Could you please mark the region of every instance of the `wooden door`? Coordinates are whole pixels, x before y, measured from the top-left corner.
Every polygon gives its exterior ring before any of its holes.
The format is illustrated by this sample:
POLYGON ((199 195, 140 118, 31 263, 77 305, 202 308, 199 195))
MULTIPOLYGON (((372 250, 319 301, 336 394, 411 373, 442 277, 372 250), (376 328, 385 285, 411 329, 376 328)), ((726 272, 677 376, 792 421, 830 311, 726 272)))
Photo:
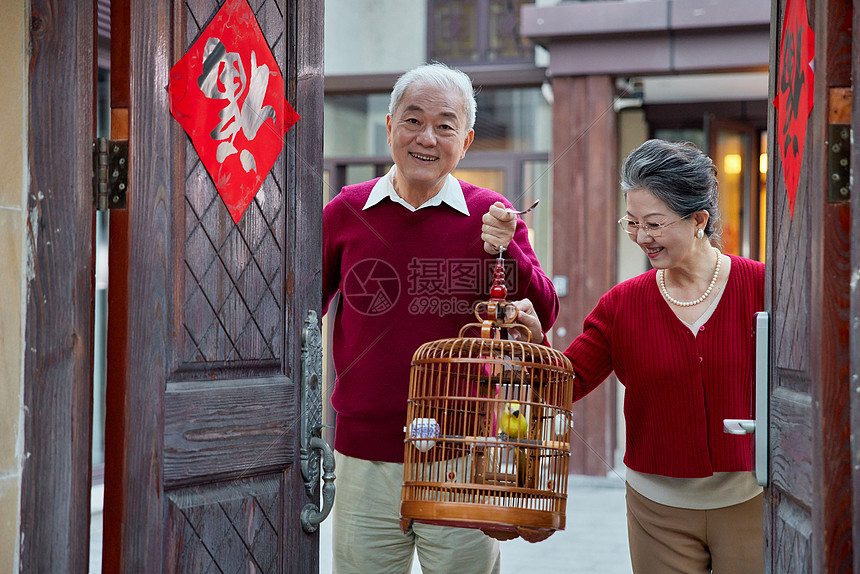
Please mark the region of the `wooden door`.
MULTIPOLYGON (((855 236, 853 257, 857 262, 858 215, 849 202, 829 196, 828 183, 832 173, 827 151, 841 139, 841 127, 834 131, 831 126, 851 124, 851 0, 808 0, 809 24, 815 33, 814 104, 809 117, 793 217, 790 212, 779 146, 784 144, 783 117, 772 107, 769 123, 768 151, 771 167, 768 174, 767 307, 771 315, 770 388, 770 483, 765 495, 765 571, 791 574, 857 572, 852 537, 853 518, 858 492, 852 492, 852 437, 851 419, 859 420, 858 402, 850 390, 857 382, 849 383, 849 343, 857 344, 858 329, 848 330, 852 318, 857 323, 857 308, 850 310, 850 280, 852 218, 855 236)), ((775 97, 784 71, 779 66, 780 41, 787 1, 781 0, 772 5, 771 98, 775 97)), ((858 187, 856 174, 851 193, 856 199, 858 187)))
MULTIPOLYGON (((304 531, 300 515, 305 507, 317 504, 320 488, 308 495, 301 467, 302 338, 305 327, 318 344, 317 319, 307 313, 320 310, 322 186, 322 0, 253 1, 249 2, 286 83, 286 98, 302 118, 286 135, 284 148, 244 216, 235 225, 184 130, 170 114, 167 88, 170 70, 216 14, 220 4, 211 0, 137 0, 114 3, 112 77, 126 82, 113 88, 114 138, 127 126, 130 151, 128 210, 111 213, 104 549, 104 572, 317 572, 318 536, 304 531)), ((306 471, 320 465, 306 460, 306 471)))

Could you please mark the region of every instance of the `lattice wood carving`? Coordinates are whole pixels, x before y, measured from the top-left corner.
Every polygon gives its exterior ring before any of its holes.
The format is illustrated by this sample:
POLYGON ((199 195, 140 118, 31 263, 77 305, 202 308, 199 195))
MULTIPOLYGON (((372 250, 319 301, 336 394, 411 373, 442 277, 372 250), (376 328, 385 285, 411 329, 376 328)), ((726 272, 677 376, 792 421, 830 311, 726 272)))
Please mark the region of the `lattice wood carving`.
POLYGON ((520 7, 526 4, 532 4, 531 0, 434 0, 428 3, 428 10, 430 41, 429 52, 433 59, 453 64, 479 64, 529 62, 533 60, 533 44, 519 35, 520 7))
POLYGON ((480 57, 477 32, 478 20, 478 8, 475 1, 460 1, 442 0, 433 2, 431 14, 433 21, 432 51, 435 58, 444 61, 478 61, 480 57))
MULTIPOLYGON (((180 260, 184 265, 184 297, 181 303, 180 359, 186 364, 198 364, 278 360, 282 355, 282 327, 284 312, 286 199, 285 194, 286 154, 282 152, 242 219, 235 225, 190 141, 186 139, 184 153, 186 163, 184 199, 185 211, 185 239, 181 247, 180 260)), ((284 9, 273 0, 249 2, 281 70, 285 70, 286 54, 284 9)), ((194 0, 186 3, 186 47, 191 45, 217 11, 218 4, 211 1, 194 0)))
POLYGON ((264 479, 242 480, 215 487, 210 486, 189 488, 169 493, 169 524, 171 536, 177 537, 169 546, 175 549, 176 555, 169 558, 171 571, 204 573, 275 572, 278 568, 278 543, 280 518, 280 476, 276 475, 264 479))
POLYGON ((533 48, 531 42, 521 36, 519 31, 520 17, 520 6, 534 2, 523 0, 490 0, 488 19, 489 23, 488 46, 486 57, 487 61, 502 61, 531 59, 533 48))

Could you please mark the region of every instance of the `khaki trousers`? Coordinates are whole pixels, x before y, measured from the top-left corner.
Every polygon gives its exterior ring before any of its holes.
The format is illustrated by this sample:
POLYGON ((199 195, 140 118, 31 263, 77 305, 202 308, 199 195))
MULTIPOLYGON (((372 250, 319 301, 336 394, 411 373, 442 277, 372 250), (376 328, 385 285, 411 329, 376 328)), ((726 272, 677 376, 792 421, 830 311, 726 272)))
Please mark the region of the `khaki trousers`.
POLYGON ((417 549, 421 570, 426 574, 498 574, 500 570, 500 554, 498 541, 483 534, 480 530, 448 527, 415 523, 410 531, 403 533, 400 528, 400 501, 404 464, 369 461, 346 456, 336 452, 336 493, 332 520, 333 574, 407 574, 411 571, 414 553, 417 549))
POLYGON ((728 507, 706 510, 694 510, 661 505, 641 495, 628 485, 627 498, 628 539, 634 574, 755 574, 763 572, 763 494, 748 501, 728 507))

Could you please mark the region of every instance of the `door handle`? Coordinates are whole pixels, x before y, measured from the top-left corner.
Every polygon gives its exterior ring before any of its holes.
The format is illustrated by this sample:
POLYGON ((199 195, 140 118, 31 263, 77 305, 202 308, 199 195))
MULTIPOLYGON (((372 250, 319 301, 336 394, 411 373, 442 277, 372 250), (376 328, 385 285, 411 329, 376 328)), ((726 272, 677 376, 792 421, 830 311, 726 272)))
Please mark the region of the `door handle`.
POLYGON ((724 419, 724 431, 733 434, 754 434, 754 466, 756 478, 759 485, 768 486, 769 420, 769 314, 765 312, 758 312, 755 316, 755 363, 754 386, 755 420, 741 419, 724 419))
POLYGON ((309 309, 302 333, 301 364, 301 406, 300 451, 301 471, 307 495, 313 499, 320 481, 320 459, 322 459, 322 479, 324 483, 322 490, 323 504, 321 510, 314 502, 304 506, 300 514, 303 529, 309 534, 315 532, 329 514, 333 505, 335 493, 335 462, 333 450, 321 436, 323 403, 322 397, 322 336, 318 323, 316 311, 309 309))
POLYGON ((323 459, 323 473, 322 477, 324 484, 322 491, 323 505, 321 509, 315 503, 308 503, 302 509, 300 516, 303 529, 309 534, 314 533, 322 522, 328 517, 333 505, 335 493, 334 477, 335 461, 333 450, 325 440, 319 437, 313 437, 310 442, 310 449, 319 450, 323 459))
POLYGON ((732 434, 748 434, 755 433, 756 427, 756 421, 752 420, 738 419, 724 419, 724 432, 732 434))

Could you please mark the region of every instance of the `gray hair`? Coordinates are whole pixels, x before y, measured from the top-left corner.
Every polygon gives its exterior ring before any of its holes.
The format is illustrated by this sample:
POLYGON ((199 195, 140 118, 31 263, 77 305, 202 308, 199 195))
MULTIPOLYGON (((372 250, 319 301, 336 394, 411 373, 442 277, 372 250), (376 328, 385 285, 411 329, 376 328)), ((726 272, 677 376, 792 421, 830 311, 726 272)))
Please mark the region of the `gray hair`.
POLYGON ((709 216, 704 232, 713 241, 719 241, 718 223, 720 218, 717 170, 711 159, 690 142, 671 142, 655 139, 650 139, 631 152, 621 167, 621 188, 625 196, 633 190, 646 190, 665 203, 668 208, 683 218, 699 211, 707 211, 709 216))
POLYGON ((469 130, 474 128, 477 105, 471 80, 468 75, 459 70, 450 68, 446 65, 438 62, 433 62, 418 66, 400 76, 392 89, 389 106, 389 113, 393 116, 398 107, 407 88, 412 84, 419 81, 442 88, 451 90, 460 95, 464 103, 469 130))

